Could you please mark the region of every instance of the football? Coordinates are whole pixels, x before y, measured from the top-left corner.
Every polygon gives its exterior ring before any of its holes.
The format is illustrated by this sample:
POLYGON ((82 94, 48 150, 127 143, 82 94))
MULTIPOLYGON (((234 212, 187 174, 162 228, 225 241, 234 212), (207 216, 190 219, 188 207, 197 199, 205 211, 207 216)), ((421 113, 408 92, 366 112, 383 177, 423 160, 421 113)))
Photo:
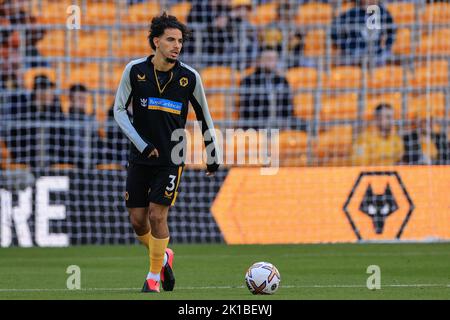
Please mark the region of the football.
POLYGON ((274 294, 278 289, 280 285, 281 277, 279 272, 276 267, 272 264, 268 262, 258 262, 250 266, 246 273, 245 277, 245 281, 247 286, 251 293, 256 294, 274 294))

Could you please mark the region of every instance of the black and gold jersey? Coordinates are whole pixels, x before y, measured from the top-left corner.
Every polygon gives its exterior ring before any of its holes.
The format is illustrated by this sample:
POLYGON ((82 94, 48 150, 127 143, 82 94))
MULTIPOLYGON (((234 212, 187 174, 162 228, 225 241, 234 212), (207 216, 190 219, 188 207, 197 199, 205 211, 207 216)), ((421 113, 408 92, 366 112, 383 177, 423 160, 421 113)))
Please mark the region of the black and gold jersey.
POLYGON ((172 141, 172 133, 178 129, 184 129, 188 112, 188 107, 190 102, 201 125, 205 140, 205 146, 214 143, 214 149, 208 163, 217 163, 217 146, 213 122, 211 118, 203 87, 199 73, 191 67, 181 62, 177 61, 172 69, 167 72, 157 71, 151 61, 153 56, 132 61, 125 67, 115 99, 114 110, 114 116, 119 125, 131 142, 129 161, 135 163, 162 166, 172 166, 180 164, 174 162, 171 156, 172 150, 179 142, 178 140, 172 141), (142 153, 148 146, 155 147, 159 153, 159 157, 148 158, 142 153), (130 121, 126 111, 130 104, 133 122, 130 121), (211 130, 212 137, 205 135, 206 130, 211 130))

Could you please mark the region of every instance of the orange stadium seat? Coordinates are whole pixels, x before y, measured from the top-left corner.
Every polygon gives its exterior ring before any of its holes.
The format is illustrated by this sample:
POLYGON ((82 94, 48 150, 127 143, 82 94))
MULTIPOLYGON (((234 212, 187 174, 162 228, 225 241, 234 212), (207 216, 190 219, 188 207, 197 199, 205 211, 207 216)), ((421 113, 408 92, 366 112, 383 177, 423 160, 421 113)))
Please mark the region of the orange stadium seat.
POLYGON ((121 57, 140 58, 149 55, 151 51, 151 49, 147 39, 145 33, 141 33, 137 32, 138 33, 133 33, 121 36, 120 38, 113 42, 113 48, 114 56, 121 57))
POLYGON ((324 80, 323 84, 324 88, 329 89, 346 88, 359 88, 361 85, 362 76, 362 72, 359 67, 349 66, 338 66, 340 67, 335 67, 331 69, 329 74, 324 74, 324 80))
POLYGON ((307 25, 318 24, 327 25, 331 23, 332 19, 332 14, 333 10, 330 4, 321 3, 317 3, 311 2, 313 3, 307 3, 299 6, 296 17, 296 23, 299 25, 307 25))
POLYGON ((3 140, 0 139, 0 169, 5 170, 12 170, 27 169, 28 167, 27 165, 18 163, 14 163, 12 157, 11 153, 6 144, 3 140))
POLYGON ((201 72, 201 76, 203 84, 205 88, 229 88, 236 84, 239 76, 237 72, 232 69, 233 68, 223 66, 213 66, 204 68, 201 72))
POLYGON ((429 86, 441 86, 446 87, 449 85, 448 72, 448 60, 434 60, 429 62, 421 62, 416 65, 415 72, 409 75, 409 81, 411 86, 418 88, 425 88, 429 86))
POLYGON ((51 165, 50 164, 50 169, 55 170, 71 170, 75 168, 75 166, 74 164, 66 163, 56 163, 51 165))
POLYGON ((113 24, 117 21, 118 16, 121 12, 120 8, 116 5, 115 1, 111 1, 107 2, 99 2, 101 3, 90 2, 87 4, 87 8, 86 12, 83 16, 83 23, 90 25, 96 25, 113 24))
POLYGON ((128 12, 123 13, 123 18, 125 22, 130 23, 146 23, 149 21, 149 17, 151 17, 161 14, 161 9, 160 4, 156 1, 147 1, 135 4, 128 6, 128 12))
POLYGON ((84 64, 81 64, 76 67, 71 67, 70 71, 65 76, 63 83, 63 87, 67 89, 74 83, 80 83, 85 85, 91 89, 97 89, 102 87, 104 88, 108 88, 107 84, 100 82, 102 68, 102 64, 96 63, 88 63, 84 64))
POLYGON ((302 119, 313 119, 314 115, 314 94, 310 93, 300 93, 295 95, 294 96, 294 116, 295 116, 302 119))
POLYGON ((114 39, 110 39, 109 31, 103 30, 92 32, 80 32, 78 39, 78 43, 72 47, 72 55, 76 57, 106 57, 111 55, 109 50, 110 42, 115 42, 114 39))
POLYGON ((318 74, 316 68, 304 67, 294 67, 286 70, 286 77, 292 90, 296 90, 302 88, 316 88, 317 84, 318 74))
POLYGON ((307 151, 307 143, 308 135, 305 131, 289 130, 280 131, 279 136, 279 142, 280 140, 279 149, 279 160, 281 165, 286 166, 303 166, 307 165, 307 159, 306 155, 307 151))
POLYGON ((368 72, 366 75, 367 85, 369 89, 376 88, 390 88, 394 87, 398 88, 404 86, 404 81, 403 68, 400 66, 390 65, 386 65, 386 66, 375 68, 372 72, 368 72))
POLYGON ((173 15, 177 17, 177 19, 183 23, 187 23, 187 18, 190 12, 192 5, 189 1, 182 1, 171 6, 169 11, 171 15, 173 15))
POLYGON ((401 55, 406 55, 411 53, 411 30, 408 28, 400 28, 397 30, 395 42, 392 47, 392 51, 394 54, 401 55))
POLYGON ((411 2, 394 2, 386 4, 386 7, 391 15, 392 15, 394 22, 396 25, 407 24, 412 24, 414 23, 416 19, 415 12, 415 4, 411 2))
POLYGON ((321 29, 315 29, 307 32, 304 41, 304 55, 311 57, 324 56, 326 52, 326 31, 321 29))
POLYGON ((430 117, 439 118, 443 118, 445 115, 445 94, 442 92, 432 92, 428 94, 416 95, 417 96, 411 95, 409 97, 409 107, 417 118, 426 118, 430 117))
MULTIPOLYGON (((450 29, 438 29, 430 34, 422 35, 421 42, 418 51, 421 54, 425 55, 429 54, 442 55, 450 55, 450 29)), ((450 11, 448 14, 450 15, 450 11)))
POLYGON ((94 167, 98 170, 111 171, 118 171, 126 169, 124 167, 124 166, 118 163, 101 163, 103 164, 98 164, 94 167))
POLYGON ((388 93, 373 95, 369 95, 367 98, 364 110, 364 120, 373 120, 376 107, 382 103, 387 103, 393 106, 394 111, 394 115, 395 119, 401 119, 402 115, 402 94, 398 92, 393 93, 388 93))
POLYGON ((66 0, 57 1, 55 0, 43 0, 39 11, 39 5, 34 5, 34 10, 36 14, 37 22, 39 24, 66 24, 66 22, 68 15, 66 11, 69 6, 72 5, 72 1, 66 0))
POLYGON ((55 69, 46 67, 36 67, 34 68, 26 69, 24 73, 24 85, 26 89, 31 90, 33 87, 35 77, 39 75, 44 75, 48 77, 52 82, 57 83, 56 78, 56 73, 55 69))
POLYGON ((348 158, 351 152, 353 137, 353 129, 351 125, 340 125, 338 126, 332 126, 328 131, 319 132, 316 142, 314 146, 315 155, 319 158, 317 163, 323 165, 344 165, 348 164, 348 158))
POLYGON ((250 18, 250 22, 255 25, 265 25, 273 22, 276 21, 277 17, 277 11, 278 5, 277 1, 272 1, 274 2, 264 3, 257 6, 253 10, 250 18))
POLYGON ((424 11, 421 16, 421 22, 423 25, 434 24, 446 24, 450 23, 450 3, 440 2, 432 3, 427 4, 424 11))
POLYGON ((322 96, 322 104, 321 108, 320 115, 321 120, 325 121, 334 120, 353 120, 357 118, 358 114, 358 93, 346 93, 333 96, 325 95, 327 96, 322 96))

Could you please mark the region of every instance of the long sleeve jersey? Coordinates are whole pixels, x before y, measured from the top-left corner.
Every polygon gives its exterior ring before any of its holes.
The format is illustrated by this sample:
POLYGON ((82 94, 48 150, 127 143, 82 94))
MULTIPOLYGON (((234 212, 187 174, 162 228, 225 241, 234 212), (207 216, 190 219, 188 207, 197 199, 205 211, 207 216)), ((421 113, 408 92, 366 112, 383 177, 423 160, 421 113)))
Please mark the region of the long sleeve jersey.
POLYGON ((116 96, 114 106, 114 118, 131 142, 131 146, 129 158, 129 162, 155 166, 174 166, 180 164, 173 162, 171 155, 172 150, 180 141, 172 141, 172 131, 185 128, 188 111, 189 101, 195 112, 197 120, 201 121, 201 126, 206 146, 213 142, 213 151, 208 156, 208 163, 218 163, 218 149, 214 129, 202 83, 199 73, 191 67, 181 62, 177 61, 174 66, 167 74, 167 79, 162 83, 158 82, 158 76, 152 61, 152 56, 132 61, 125 67, 116 96), (148 145, 154 146, 159 151, 159 157, 146 158, 142 153, 148 145), (133 122, 130 121, 126 110, 131 103, 133 122), (206 130, 210 130, 211 136, 205 135, 206 130))

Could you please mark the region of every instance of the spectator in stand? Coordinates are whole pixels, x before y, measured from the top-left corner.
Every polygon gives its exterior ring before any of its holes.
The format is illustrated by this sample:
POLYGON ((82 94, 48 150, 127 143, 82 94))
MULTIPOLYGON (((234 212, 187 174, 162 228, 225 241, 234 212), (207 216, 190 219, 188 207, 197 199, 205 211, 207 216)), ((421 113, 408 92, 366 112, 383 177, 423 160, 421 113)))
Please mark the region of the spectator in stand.
POLYGON ((394 126, 394 112, 392 106, 389 104, 379 104, 375 110, 375 126, 367 128, 356 140, 353 146, 352 155, 352 160, 354 165, 393 165, 398 164, 401 162, 404 152, 404 147, 402 138, 397 133, 394 126))
POLYGON ((259 34, 259 39, 261 47, 274 47, 278 52, 286 68, 303 66, 304 67, 316 67, 317 65, 314 59, 303 56, 304 42, 304 35, 294 26, 292 24, 296 17, 298 3, 291 0, 283 0, 278 4, 277 11, 277 16, 276 21, 266 26, 259 34), (287 35, 287 40, 283 39, 284 35, 287 35), (285 42, 286 48, 283 48, 283 42, 285 42), (283 49, 287 50, 284 53, 283 49))
POLYGON ((69 162, 79 168, 85 168, 89 167, 90 160, 95 158, 96 153, 94 151, 90 146, 97 146, 100 138, 98 134, 98 126, 95 117, 87 112, 88 103, 90 94, 86 86, 82 84, 76 83, 77 84, 72 84, 69 90, 69 97, 68 120, 69 118, 68 124, 65 129, 65 135, 64 137, 65 145, 70 146, 68 154, 69 156, 69 162), (89 161, 87 164, 85 160, 86 157, 89 161))
POLYGON ((186 53, 194 54, 197 41, 201 42, 200 48, 203 53, 214 54, 219 54, 223 55, 224 51, 224 42, 230 40, 226 38, 229 31, 227 30, 228 15, 231 9, 229 4, 229 0, 212 0, 210 1, 194 0, 189 14, 187 18, 188 25, 202 24, 201 29, 193 28, 193 41, 187 41, 184 49, 186 53))
POLYGON ((293 103, 291 90, 285 77, 279 74, 278 69, 279 59, 277 51, 271 48, 265 48, 262 52, 256 70, 251 74, 242 80, 240 90, 239 107, 241 118, 248 120, 253 124, 249 127, 257 128, 267 126, 268 119, 287 118, 292 118, 293 114, 293 103))
POLYGON ((192 11, 189 19, 197 18, 196 22, 207 24, 204 33, 204 38, 202 38, 201 49, 204 54, 201 58, 208 64, 226 64, 240 69, 244 69, 253 65, 258 55, 258 39, 256 29, 250 24, 249 20, 252 9, 252 4, 251 0, 231 0, 231 2, 222 0, 211 1, 210 7, 206 4, 202 4, 197 6, 195 11, 192 11), (204 9, 211 11, 205 15, 204 9), (195 16, 194 12, 199 12, 195 16))
POLYGON ((11 150, 15 162, 26 164, 32 167, 37 167, 48 166, 52 164, 65 162, 66 157, 65 154, 67 147, 64 143, 65 130, 64 125, 65 116, 62 111, 60 101, 54 91, 56 85, 45 76, 39 75, 35 77, 30 103, 24 108, 16 113, 14 118, 15 122, 15 126, 8 132, 9 142, 9 149, 11 150))
POLYGON ((334 19, 331 28, 331 36, 334 46, 338 48, 340 52, 343 64, 361 64, 365 58, 371 66, 383 65, 387 61, 391 54, 391 49, 395 39, 396 28, 392 17, 388 10, 377 0, 355 0, 355 6, 334 19), (379 10, 374 12, 368 10, 368 6, 378 5, 379 10))

